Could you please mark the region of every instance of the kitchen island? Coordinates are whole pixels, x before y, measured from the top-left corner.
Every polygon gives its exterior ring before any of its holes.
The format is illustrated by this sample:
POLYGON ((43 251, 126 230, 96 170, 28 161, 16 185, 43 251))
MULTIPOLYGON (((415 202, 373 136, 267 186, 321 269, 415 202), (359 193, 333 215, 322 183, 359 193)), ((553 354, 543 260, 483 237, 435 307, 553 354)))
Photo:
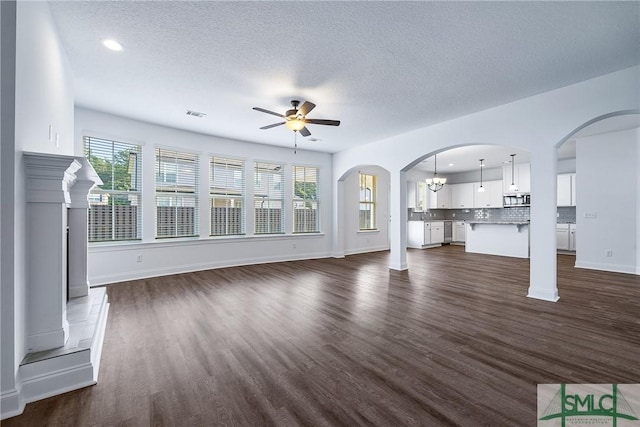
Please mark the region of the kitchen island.
POLYGON ((523 258, 529 258, 529 221, 467 221, 466 228, 466 242, 465 251, 469 252, 523 258))

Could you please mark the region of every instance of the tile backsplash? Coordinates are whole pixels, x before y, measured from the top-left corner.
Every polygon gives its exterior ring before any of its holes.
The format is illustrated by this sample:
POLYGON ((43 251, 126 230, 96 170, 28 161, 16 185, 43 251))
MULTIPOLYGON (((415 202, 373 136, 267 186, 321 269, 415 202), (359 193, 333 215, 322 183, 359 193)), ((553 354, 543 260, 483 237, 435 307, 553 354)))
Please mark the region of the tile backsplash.
MULTIPOLYGON (((447 209, 432 209, 427 212, 415 212, 410 208, 408 212, 408 220, 474 220, 519 221, 526 221, 530 219, 530 207, 512 207, 510 208, 447 209)), ((557 210, 559 223, 575 222, 576 215, 575 211, 575 207, 559 207, 557 210)))
POLYGON ((576 223, 576 207, 574 206, 572 207, 557 207, 558 216, 557 221, 559 223, 576 223))

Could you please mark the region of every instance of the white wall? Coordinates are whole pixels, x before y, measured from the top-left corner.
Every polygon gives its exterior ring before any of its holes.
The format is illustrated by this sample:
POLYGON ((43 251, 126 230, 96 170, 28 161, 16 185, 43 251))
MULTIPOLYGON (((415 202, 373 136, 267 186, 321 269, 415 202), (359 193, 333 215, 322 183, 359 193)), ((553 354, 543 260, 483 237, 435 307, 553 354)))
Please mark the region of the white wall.
POLYGON ((579 178, 577 193, 576 221, 577 225, 576 242, 577 246, 576 267, 631 273, 637 273, 637 241, 639 184, 637 171, 640 167, 638 163, 638 152, 640 143, 637 129, 623 131, 592 136, 578 139, 576 145, 576 165, 579 178), (596 213, 596 218, 585 218, 587 213, 596 213), (612 250, 613 257, 606 257, 605 250, 612 250))
MULTIPOLYGON (((326 257, 331 255, 332 154, 307 151, 298 149, 296 154, 292 148, 281 148, 215 137, 161 126, 82 108, 76 108, 75 122, 76 132, 75 150, 77 155, 83 155, 83 135, 99 136, 127 142, 143 143, 143 242, 91 245, 88 258, 89 280, 92 285, 220 267, 297 259, 326 257), (252 236, 253 217, 248 209, 247 224, 247 237, 208 238, 208 174, 207 159, 210 154, 219 154, 242 158, 250 168, 254 160, 269 161, 285 164, 285 192, 291 194, 293 186, 292 165, 318 166, 320 170, 320 204, 321 234, 291 234, 292 226, 291 221, 292 205, 287 202, 285 210, 285 235, 252 236), (154 150, 156 146, 169 147, 199 153, 201 157, 201 188, 200 195, 201 239, 155 239, 154 178, 154 150), (140 254, 143 262, 136 262, 140 254)), ((247 174, 247 193, 253 188, 252 175, 247 174)))
MULTIPOLYGON (((5 38, 11 34, 11 19, 3 13, 13 5, 16 9, 15 18, 15 111, 14 119, 15 131, 13 138, 2 140, 2 256, 3 260, 2 285, 2 417, 21 412, 23 404, 19 398, 20 385, 16 378, 18 367, 26 352, 25 339, 26 258, 25 239, 27 231, 25 226, 26 208, 24 163, 22 157, 23 150, 59 154, 73 154, 73 91, 69 64, 57 35, 48 6, 45 2, 2 2, 3 60, 2 67, 11 55, 5 56, 5 38), (49 125, 52 129, 53 139, 49 141, 49 125), (59 136, 57 145, 55 137, 56 132, 59 136), (4 270, 8 262, 9 268, 4 270)), ((3 103, 5 91, 3 86, 3 103)))
POLYGON ((364 166, 352 171, 344 180, 344 196, 342 202, 344 213, 344 230, 342 235, 345 255, 384 250, 389 249, 389 195, 390 177, 389 172, 382 168, 375 166, 364 166), (377 193, 376 197, 377 207, 377 231, 359 231, 359 177, 360 173, 375 175, 377 179, 377 193))
MULTIPOLYGON (((636 66, 579 83, 445 122, 371 143, 335 154, 333 164, 335 181, 356 165, 367 164, 378 165, 391 172, 391 206, 402 206, 390 218, 390 267, 400 269, 406 267, 406 251, 402 239, 406 218, 405 187, 397 176, 403 174, 427 154, 469 144, 497 144, 526 150, 531 153, 531 166, 532 194, 537 195, 531 208, 531 260, 529 296, 555 301, 558 297, 556 285, 556 244, 555 239, 556 217, 556 184, 557 164, 556 145, 567 138, 587 122, 614 112, 640 110, 640 67, 636 66)), ((336 216, 339 222, 342 216, 339 211, 336 216)))

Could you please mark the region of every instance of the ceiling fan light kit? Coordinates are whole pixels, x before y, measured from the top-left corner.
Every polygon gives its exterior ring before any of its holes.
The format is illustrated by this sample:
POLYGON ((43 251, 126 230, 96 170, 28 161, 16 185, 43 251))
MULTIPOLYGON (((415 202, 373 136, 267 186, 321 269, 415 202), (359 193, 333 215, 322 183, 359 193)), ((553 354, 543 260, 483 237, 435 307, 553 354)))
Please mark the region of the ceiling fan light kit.
POLYGON ((302 136, 307 137, 311 135, 310 131, 306 127, 307 124, 313 124, 335 126, 340 126, 340 120, 314 119, 306 118, 307 114, 313 110, 316 106, 316 105, 306 100, 301 106, 299 100, 292 100, 291 104, 293 108, 288 110, 283 114, 275 112, 258 107, 253 107, 254 110, 268 114, 274 115, 285 119, 285 121, 261 127, 262 130, 273 128, 284 124, 286 127, 294 132, 299 132, 302 136))

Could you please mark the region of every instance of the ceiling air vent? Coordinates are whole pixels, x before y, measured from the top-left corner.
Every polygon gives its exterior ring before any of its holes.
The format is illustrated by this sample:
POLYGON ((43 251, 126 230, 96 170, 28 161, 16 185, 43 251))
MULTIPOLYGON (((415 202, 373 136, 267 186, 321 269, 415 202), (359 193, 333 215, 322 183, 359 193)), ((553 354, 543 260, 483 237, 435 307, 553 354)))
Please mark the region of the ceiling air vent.
POLYGON ((190 110, 187 110, 186 113, 187 115, 196 117, 201 118, 202 118, 207 115, 206 114, 206 113, 199 112, 190 110))

